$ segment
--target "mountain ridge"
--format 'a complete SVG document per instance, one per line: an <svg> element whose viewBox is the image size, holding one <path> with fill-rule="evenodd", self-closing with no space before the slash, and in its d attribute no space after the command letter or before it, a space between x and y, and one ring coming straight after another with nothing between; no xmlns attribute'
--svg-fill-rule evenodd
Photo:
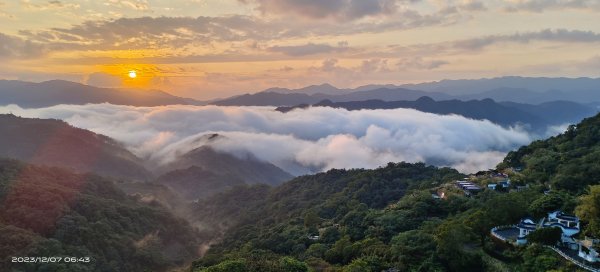
<svg viewBox="0 0 600 272"><path fill-rule="evenodd" d="M328 99L337 102L378 99L387 101L394 100L414 100L422 96L429 96L437 100L444 100L457 99L465 101L476 99L492 98L497 101L502 101L521 103L538 104L558 100L566 100L581 103L600 101L600 78L561 78L508 76L493 78L454 80L446 80L413 84L404 84L400 85L386 84L382 85L374 84L353 88L340 89L329 84L313 85L298 89L276 88L267 89L260 92L227 98L219 99L211 103L218 105L259 106L290 106L300 104L313 104L324 99ZM406 97L399 99L390 99L377 94L374 91L383 89L396 90L405 90ZM344 98L348 95L352 98ZM318 89L322 86L322 90Z"/></svg>
<svg viewBox="0 0 600 272"><path fill-rule="evenodd" d="M276 110L285 113L292 110L313 107L323 107L342 108L348 110L409 108L437 114L457 114L469 118L481 120L488 120L494 123L504 126L530 125L532 130L542 132L550 126L557 125L562 125L566 123L574 123L597 113L595 109L578 103L566 101L557 101L549 102L537 105L509 102L496 102L492 99L474 100L463 101L458 99L437 101L427 96L424 96L414 101L390 101L374 100L339 102L334 102L330 100L323 100L318 103L310 105L304 104L288 107L277 107Z"/></svg>
<svg viewBox="0 0 600 272"><path fill-rule="evenodd" d="M161 167L160 174L153 182L164 185L183 196L189 200L193 200L206 197L235 186L243 185L262 184L274 186L282 183L293 178L293 176L276 166L268 162L264 162L260 161L249 154L244 158L239 158L230 154L219 152L212 148L209 143L201 146L181 155L172 162L166 165ZM217 140L219 136L214 134L207 137L212 141Z"/></svg>
<svg viewBox="0 0 600 272"><path fill-rule="evenodd" d="M82 129L74 127L61 120L23 118L8 114L0 114L0 134L3 138L0 142L0 156L22 160L30 163L69 168L81 173L92 172L116 178L123 178L146 181L152 177L151 173L144 168L142 160L137 157L111 138Z"/></svg>
<svg viewBox="0 0 600 272"><path fill-rule="evenodd" d="M204 102L199 101L189 98L178 97L162 91L156 90L152 90L113 88L102 88L64 80L51 80L38 83L13 80L0 80L0 105L4 105L15 104L22 107L32 108L53 106L61 104L71 104L106 103L121 105L144 106L157 106L179 104L204 105Z"/></svg>

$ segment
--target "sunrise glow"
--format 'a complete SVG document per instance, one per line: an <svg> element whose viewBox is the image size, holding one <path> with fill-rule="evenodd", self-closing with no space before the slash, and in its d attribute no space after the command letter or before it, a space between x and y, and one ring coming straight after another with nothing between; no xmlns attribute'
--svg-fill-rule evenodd
<svg viewBox="0 0 600 272"><path fill-rule="evenodd" d="M32 1L0 1L0 41L6 47L0 48L0 78L36 81L58 78L103 87L120 87L170 90L177 95L204 100L256 92L272 87L296 88L327 83L343 88L350 88L371 84L399 84L435 81L443 79L488 78L511 75L538 77L596 77L599 63L600 24L596 24L600 7L595 1L513 1L509 0L411 1L388 0L274 1L209 0L205 1L110 1L101 4L93 1Z"/></svg>

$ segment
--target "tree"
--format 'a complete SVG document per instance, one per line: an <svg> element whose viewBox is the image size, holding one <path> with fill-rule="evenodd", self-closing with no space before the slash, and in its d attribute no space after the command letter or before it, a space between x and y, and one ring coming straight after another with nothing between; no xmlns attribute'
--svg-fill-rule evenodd
<svg viewBox="0 0 600 272"><path fill-rule="evenodd" d="M437 231L435 238L437 244L437 253L438 255L448 267L452 271L482 271L483 267L483 263L480 254L465 250L465 244L470 243L469 231L467 227L462 224L462 222L455 220L449 220L440 225Z"/></svg>
<svg viewBox="0 0 600 272"><path fill-rule="evenodd" d="M307 228L315 228L321 221L320 217L318 215L315 211L311 209L305 214L304 221L304 226Z"/></svg>
<svg viewBox="0 0 600 272"><path fill-rule="evenodd" d="M344 236L334 244L332 248L325 253L325 260L331 263L347 264L356 256L360 249L354 246L350 240L349 236Z"/></svg>
<svg viewBox="0 0 600 272"><path fill-rule="evenodd" d="M285 272L307 272L308 270L306 263L297 260L291 257L282 257L279 262L279 265L281 269L280 271Z"/></svg>
<svg viewBox="0 0 600 272"><path fill-rule="evenodd" d="M401 232L392 239L390 253L392 260L398 262L400 265L399 269L404 270L412 270L411 267L418 267L433 255L436 249L436 243L433 236L422 231L418 230L410 230L412 231Z"/></svg>
<svg viewBox="0 0 600 272"><path fill-rule="evenodd" d="M510 224L518 220L526 215L527 211L528 204L526 198L527 198L522 192L518 193L501 194L491 199L486 204L486 208L485 210L488 215L488 218L492 221L491 224L495 225L499 225Z"/></svg>
<svg viewBox="0 0 600 272"><path fill-rule="evenodd" d="M538 229L534 231L527 236L528 241L545 245L551 245L551 246L555 245L559 241L561 237L562 231L561 229L556 227L551 227L553 228L544 228Z"/></svg>
<svg viewBox="0 0 600 272"><path fill-rule="evenodd" d="M311 244L305 253L306 255L307 256L319 258L323 258L325 254L325 253L328 249L329 248L325 245L320 243Z"/></svg>
<svg viewBox="0 0 600 272"><path fill-rule="evenodd" d="M492 226L491 221L486 213L481 210L478 210L468 216L464 223L476 233L479 235L481 245L485 244L484 243L485 237L488 237L489 231Z"/></svg>
<svg viewBox="0 0 600 272"><path fill-rule="evenodd" d="M575 211L577 216L584 222L587 224L584 230L585 234L589 235L593 237L600 237L600 185L596 185L591 187L590 185L588 193L580 197L580 205L577 206Z"/></svg>
<svg viewBox="0 0 600 272"><path fill-rule="evenodd" d="M327 227L323 232L320 240L324 242L324 243L331 244L335 243L339 238L340 240L341 235L339 231L336 227Z"/></svg>
<svg viewBox="0 0 600 272"><path fill-rule="evenodd" d="M244 260L240 259L241 260L227 260L220 263L214 266L199 270L199 272L247 272L246 264Z"/></svg>
<svg viewBox="0 0 600 272"><path fill-rule="evenodd" d="M559 195L555 193L551 194L545 195L537 199L530 204L528 209L531 214L536 218L540 218L546 215L546 213L556 210L562 207L564 202L563 198Z"/></svg>
<svg viewBox="0 0 600 272"><path fill-rule="evenodd" d="M355 259L348 265L341 270L344 272L371 272L369 271L375 272L382 271L386 268L382 266L382 262L377 257L373 256L366 256L368 257L363 257Z"/></svg>
<svg viewBox="0 0 600 272"><path fill-rule="evenodd" d="M539 272L543 272L555 269L560 266L561 257L549 249L545 248L540 245L535 244L526 248L523 254L523 265L524 271Z"/></svg>

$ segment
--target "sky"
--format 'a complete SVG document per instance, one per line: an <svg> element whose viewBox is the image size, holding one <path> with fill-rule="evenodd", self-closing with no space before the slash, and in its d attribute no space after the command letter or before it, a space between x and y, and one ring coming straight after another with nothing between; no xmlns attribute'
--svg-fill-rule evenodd
<svg viewBox="0 0 600 272"><path fill-rule="evenodd" d="M38 82L53 79L62 79L103 87L159 89L181 96L205 100L258 91L272 87L298 88L314 84L329 83L342 88L355 87L368 84L399 84L451 79L466 79L514 75L556 77L600 77L600 1L594 0L359 0L142 0L70 1L0 0L0 78ZM136 78L128 77L133 70Z"/></svg>

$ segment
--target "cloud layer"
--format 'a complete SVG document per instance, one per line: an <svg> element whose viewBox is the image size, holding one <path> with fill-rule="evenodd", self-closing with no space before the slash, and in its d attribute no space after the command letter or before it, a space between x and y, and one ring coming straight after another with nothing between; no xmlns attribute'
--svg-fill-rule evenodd
<svg viewBox="0 0 600 272"><path fill-rule="evenodd" d="M156 107L136 107L105 104L82 105L63 105L38 109L22 109L13 105L0 108L0 112L9 112L26 117L53 118L62 119L73 125L107 135L124 143L128 148L139 156L158 163L166 163L176 156L206 143L198 139L210 132L226 136L211 144L218 150L241 155L251 152L259 159L271 162L294 174L301 174L333 168L374 168L392 161L423 162L441 166L453 166L466 173L495 166L507 151L530 142L531 138L528 134L517 129L506 129L486 121L477 121L454 115L445 116L425 113L409 109L348 111L342 109L314 108L293 111L285 114L263 107L174 106Z"/></svg>
<svg viewBox="0 0 600 272"><path fill-rule="evenodd" d="M331 17L340 20L350 20L359 19L368 16L387 15L392 14L397 10L398 6L401 2L410 2L401 0L330 0L328 1L314 0L238 0L243 3L253 3L258 5L258 9L263 13L268 14L294 14L315 19L329 18Z"/></svg>

